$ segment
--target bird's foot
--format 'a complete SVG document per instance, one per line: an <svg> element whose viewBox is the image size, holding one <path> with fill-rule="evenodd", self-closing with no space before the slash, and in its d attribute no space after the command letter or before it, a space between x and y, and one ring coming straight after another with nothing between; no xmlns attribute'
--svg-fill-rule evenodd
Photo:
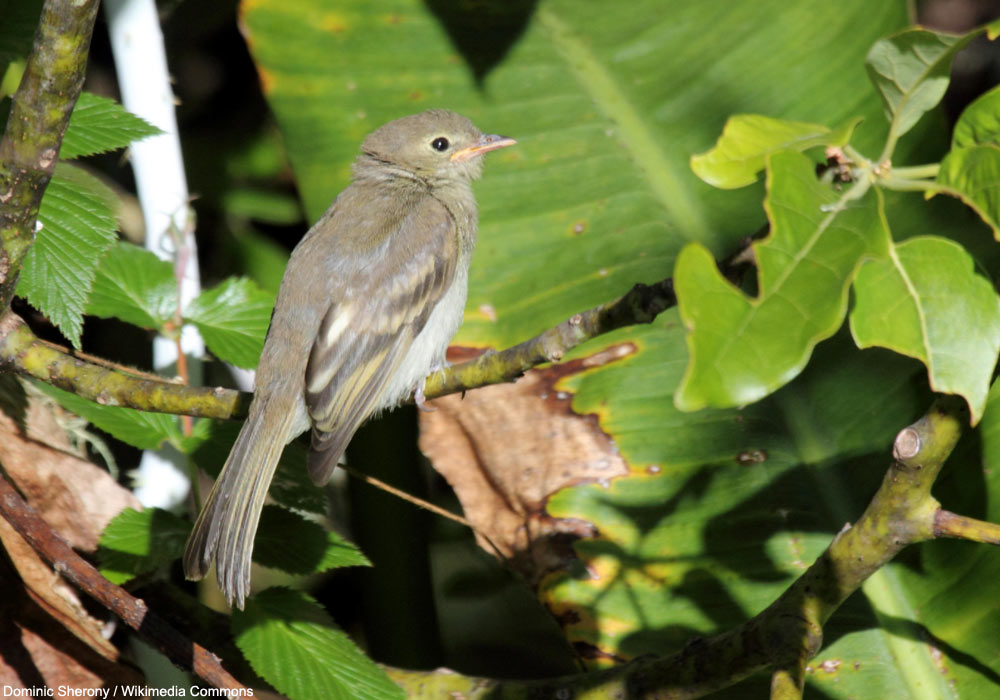
<svg viewBox="0 0 1000 700"><path fill-rule="evenodd" d="M422 380L414 391L414 401L419 410L429 413L437 410L436 407L427 404L424 392L424 383Z"/></svg>

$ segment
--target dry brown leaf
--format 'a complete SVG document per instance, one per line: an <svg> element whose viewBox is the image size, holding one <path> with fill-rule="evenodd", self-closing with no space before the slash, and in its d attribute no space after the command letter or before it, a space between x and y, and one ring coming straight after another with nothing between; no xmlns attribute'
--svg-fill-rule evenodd
<svg viewBox="0 0 1000 700"><path fill-rule="evenodd" d="M636 350L631 344L620 344L588 357L529 372L515 383L491 386L471 391L465 397L447 396L428 403L437 410L420 414L420 447L457 494L467 519L472 523L481 546L504 557L532 583L547 572L564 566L572 556L571 541L596 534L589 522L554 518L545 511L547 499L555 492L570 485L608 479L626 474L627 467L610 437L601 430L596 415L580 415L572 411L572 394L556 388L559 379L625 357Z"/></svg>
<svg viewBox="0 0 1000 700"><path fill-rule="evenodd" d="M106 471L78 455L60 424L62 409L48 399L32 397L29 401L26 415L27 433L5 413L0 412L0 463L17 488L46 521L77 550L95 552L100 535L107 523L126 507L142 508L133 494L118 484Z"/></svg>
<svg viewBox="0 0 1000 700"><path fill-rule="evenodd" d="M0 676L17 688L17 679L27 677L30 688L38 675L52 687L98 687L120 676L138 682L142 677L117 663L118 650L104 635L105 621L92 617L83 605L78 592L58 575L5 520L0 519L0 540L18 576L5 577L0 586L0 595L5 601L20 600L23 604L8 608L5 623L9 632L0 643ZM92 553L106 524L125 507L141 507L131 493L117 484L107 472L77 455L60 423L61 409L46 399L30 398L20 422L0 411L0 461L8 477L48 524L75 548ZM66 648L88 649L67 654Z"/></svg>

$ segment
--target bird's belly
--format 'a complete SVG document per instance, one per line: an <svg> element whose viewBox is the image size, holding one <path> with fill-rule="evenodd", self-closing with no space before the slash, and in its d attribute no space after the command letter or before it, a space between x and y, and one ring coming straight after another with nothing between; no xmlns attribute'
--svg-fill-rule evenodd
<svg viewBox="0 0 1000 700"><path fill-rule="evenodd" d="M399 369L390 382L384 394L380 409L393 407L410 396L415 389L420 386L431 370L444 367L446 349L461 323L467 295L467 278L460 269L454 282L431 313L424 327L411 346Z"/></svg>

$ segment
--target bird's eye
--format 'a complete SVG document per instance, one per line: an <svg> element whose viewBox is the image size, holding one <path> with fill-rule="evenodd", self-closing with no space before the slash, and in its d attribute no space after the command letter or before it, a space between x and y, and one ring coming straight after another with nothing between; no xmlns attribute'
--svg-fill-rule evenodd
<svg viewBox="0 0 1000 700"><path fill-rule="evenodd" d="M450 144L447 138L443 137L437 137L432 141L431 145L436 151L443 152L449 148Z"/></svg>

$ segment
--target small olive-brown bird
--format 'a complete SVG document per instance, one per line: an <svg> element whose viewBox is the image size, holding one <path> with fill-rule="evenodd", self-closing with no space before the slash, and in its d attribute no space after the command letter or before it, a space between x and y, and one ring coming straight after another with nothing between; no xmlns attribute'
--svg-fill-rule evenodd
<svg viewBox="0 0 1000 700"><path fill-rule="evenodd" d="M445 350L461 322L467 294L468 270L477 232L477 207L470 183L482 174L482 154L516 143L513 139L481 133L467 118L450 111L430 110L387 123L365 138L353 167L353 179L293 251L285 271L257 371L254 395L247 419L193 529L182 560L187 578L202 579L215 558L219 585L230 604L242 608L249 591L252 547L267 492L285 443L306 430L312 430L308 467L313 482L322 485L328 480L355 431L371 414L394 406L414 392L421 404L424 380L430 372L445 366Z"/></svg>

